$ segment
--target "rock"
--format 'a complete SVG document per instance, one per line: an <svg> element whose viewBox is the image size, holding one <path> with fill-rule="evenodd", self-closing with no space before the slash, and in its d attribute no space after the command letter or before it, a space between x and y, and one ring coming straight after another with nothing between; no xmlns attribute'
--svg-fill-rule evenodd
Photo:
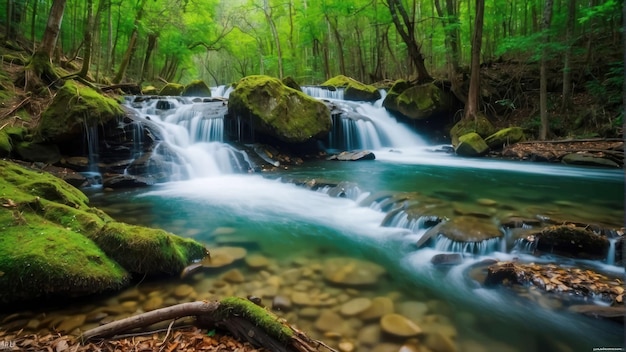
<svg viewBox="0 0 626 352"><path fill-rule="evenodd" d="M415 85L403 80L397 80L389 91L383 102L383 106L388 110L402 115L411 120L419 120L428 119L448 110L451 102L447 95L438 86L433 83Z"/></svg>
<svg viewBox="0 0 626 352"><path fill-rule="evenodd" d="M344 95L344 100L363 101L368 101L373 102L381 98L380 93L376 87L364 84L354 79L342 75L338 75L321 84L321 86L334 87L341 87L345 88Z"/></svg>
<svg viewBox="0 0 626 352"><path fill-rule="evenodd" d="M356 348L353 342L351 341L341 341L338 346L340 352L353 352L355 349Z"/></svg>
<svg viewBox="0 0 626 352"><path fill-rule="evenodd" d="M109 316L107 313L100 311L94 311L86 315L85 323L96 323Z"/></svg>
<svg viewBox="0 0 626 352"><path fill-rule="evenodd" d="M327 332L334 331L335 329L343 324L343 320L341 316L331 310L323 310L315 322L314 327L320 331Z"/></svg>
<svg viewBox="0 0 626 352"><path fill-rule="evenodd" d="M320 314L320 310L318 308L312 307L305 307L301 309L300 308L299 315L300 317L305 318L316 318L321 315Z"/></svg>
<svg viewBox="0 0 626 352"><path fill-rule="evenodd" d="M183 85L175 83L168 83L159 91L158 95L163 96L180 96L183 91L185 87Z"/></svg>
<svg viewBox="0 0 626 352"><path fill-rule="evenodd" d="M380 342L381 338L381 330L379 325L367 325L360 329L358 334L357 339L360 343L365 345L370 346L374 345Z"/></svg>
<svg viewBox="0 0 626 352"><path fill-rule="evenodd" d="M355 316L365 311L371 307L372 303L371 299L365 298L355 298L343 304L340 309L340 313L345 316Z"/></svg>
<svg viewBox="0 0 626 352"><path fill-rule="evenodd" d="M174 297L178 299L182 299L187 297L194 293L194 288L191 286L186 284L182 284L182 285L177 286L172 293Z"/></svg>
<svg viewBox="0 0 626 352"><path fill-rule="evenodd" d="M566 155L562 157L561 161L565 164L574 165L595 166L599 167L620 168L620 165L614 161L607 158L599 157L595 155L588 153L571 153Z"/></svg>
<svg viewBox="0 0 626 352"><path fill-rule="evenodd" d="M40 162L51 164L59 162L62 159L59 149L57 145L53 144L40 143L28 142L24 141L17 144L14 149L17 154L22 159L27 161Z"/></svg>
<svg viewBox="0 0 626 352"><path fill-rule="evenodd" d="M162 307L164 303L163 298L157 295L151 297L143 304L143 308L146 312L158 309Z"/></svg>
<svg viewBox="0 0 626 352"><path fill-rule="evenodd" d="M154 185L155 181L146 177L141 176L129 175L123 175L114 175L104 178L103 183L103 187L106 187L114 189L131 188L136 188L145 187L149 186Z"/></svg>
<svg viewBox="0 0 626 352"><path fill-rule="evenodd" d="M336 300L329 299L325 297L318 295L312 295L307 292L295 291L291 295L291 301L296 305L300 306L323 307L330 306L336 303Z"/></svg>
<svg viewBox="0 0 626 352"><path fill-rule="evenodd" d="M421 321L424 316L425 316L429 309L425 303L416 301L405 301L398 304L398 311L403 313L404 316L413 321Z"/></svg>
<svg viewBox="0 0 626 352"><path fill-rule="evenodd" d="M394 313L388 314L382 317L380 321L381 329L385 332L394 336L407 338L408 337L415 337L419 335L422 331L420 327L416 324L407 318L399 314Z"/></svg>
<svg viewBox="0 0 626 352"><path fill-rule="evenodd" d="M142 89L142 94L145 95L158 95L159 90L156 87L152 86L147 86L143 88Z"/></svg>
<svg viewBox="0 0 626 352"><path fill-rule="evenodd" d="M261 255L255 254L256 255L252 255L245 257L245 259L246 265L250 268L254 270L261 270L267 267L270 263L268 258L266 257Z"/></svg>
<svg viewBox="0 0 626 352"><path fill-rule="evenodd" d="M56 325L56 330L60 332L71 333L74 329L78 328L84 324L86 319L86 314L80 314L67 317L57 326Z"/></svg>
<svg viewBox="0 0 626 352"><path fill-rule="evenodd" d="M436 255L431 258L431 263L434 265L458 265L462 263L463 261L463 256L459 253L442 253Z"/></svg>
<svg viewBox="0 0 626 352"><path fill-rule="evenodd" d="M473 132L477 133L480 137L485 138L493 134L495 129L489 120L483 115L479 114L475 119L471 118L467 119L462 119L457 123L453 127L450 131L450 135L452 140L452 145L456 148L458 146L460 137L466 134Z"/></svg>
<svg viewBox="0 0 626 352"><path fill-rule="evenodd" d="M605 319L617 322L618 323L624 324L624 316L626 312L626 309L624 305L614 306L586 305L574 305L567 308L572 312L578 313L598 319Z"/></svg>
<svg viewBox="0 0 626 352"><path fill-rule="evenodd" d="M426 231L418 243L418 247L427 243L428 238L436 238L439 234L455 242L464 243L474 242L474 246L464 246L464 252L474 252L479 251L481 242L496 238L500 238L503 236L498 227L493 222L488 220L470 216L458 216L446 222L442 222Z"/></svg>
<svg viewBox="0 0 626 352"><path fill-rule="evenodd" d="M358 315L359 318L366 321L369 320L378 319L387 314L390 314L394 312L394 304L393 300L388 297L381 296L383 297L376 297L372 299L369 307Z"/></svg>
<svg viewBox="0 0 626 352"><path fill-rule="evenodd" d="M572 225L564 225L560 226L552 226L544 228L528 236L527 240L535 245L536 250L546 253L556 254L569 257L585 259L605 259L609 246L609 240L605 237L599 235L585 228Z"/></svg>
<svg viewBox="0 0 626 352"><path fill-rule="evenodd" d="M349 152L345 151L333 156L329 157L328 160L348 161L371 160L375 160L375 156L373 152L365 150L367 151L363 151Z"/></svg>
<svg viewBox="0 0 626 352"><path fill-rule="evenodd" d="M232 283L242 283L246 280L244 276L239 269L231 269L222 275L221 277L224 281Z"/></svg>
<svg viewBox="0 0 626 352"><path fill-rule="evenodd" d="M290 311L292 307L292 303L290 299L288 297L280 295L278 295L273 298L272 303L272 308L273 310L286 311Z"/></svg>
<svg viewBox="0 0 626 352"><path fill-rule="evenodd" d="M254 127L256 133L272 137L284 142L293 143L299 143L326 136L330 130L332 124L329 111L325 104L308 96L302 92L294 90L282 84L280 80L267 76L247 76L238 81L234 90L230 95L228 107L229 115Z"/></svg>
<svg viewBox="0 0 626 352"><path fill-rule="evenodd" d="M496 200L484 198L481 198L476 200L477 204L490 207L496 206L498 204Z"/></svg>
<svg viewBox="0 0 626 352"><path fill-rule="evenodd" d="M519 127L508 127L500 130L492 134L485 138L485 142L486 142L490 149L494 150L498 149L502 149L504 146L514 144L525 140L525 135L523 129Z"/></svg>
<svg viewBox="0 0 626 352"><path fill-rule="evenodd" d="M288 76L282 79L282 83L286 86L295 90L300 91L303 89L301 87L292 76Z"/></svg>
<svg viewBox="0 0 626 352"><path fill-rule="evenodd" d="M486 154L489 150L488 146L485 142L480 135L474 132L470 132L459 137L458 140L458 144L455 149L456 154L460 156L469 157L473 157L482 156Z"/></svg>
<svg viewBox="0 0 626 352"><path fill-rule="evenodd" d="M424 342L427 347L436 352L456 352L457 350L456 344L448 337L444 335L439 332L431 332L433 333L428 333Z"/></svg>
<svg viewBox="0 0 626 352"><path fill-rule="evenodd" d="M332 258L326 260L324 264L323 275L325 280L331 283L346 286L364 286L378 284L381 276L385 274L386 272L384 268L376 264L360 260L349 258Z"/></svg>
<svg viewBox="0 0 626 352"><path fill-rule="evenodd" d="M204 81L200 80L195 80L185 86L181 94L182 96L193 97L211 97L212 95L211 91Z"/></svg>

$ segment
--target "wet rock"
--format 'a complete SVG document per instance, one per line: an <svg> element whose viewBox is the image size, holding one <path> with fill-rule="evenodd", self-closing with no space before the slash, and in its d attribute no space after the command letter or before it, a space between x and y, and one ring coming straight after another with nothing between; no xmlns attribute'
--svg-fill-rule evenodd
<svg viewBox="0 0 626 352"><path fill-rule="evenodd" d="M375 160L375 156L373 152L365 150L366 151L361 151L349 152L345 151L330 157L326 160L348 161L371 160Z"/></svg>
<svg viewBox="0 0 626 352"><path fill-rule="evenodd" d="M365 310L358 315L359 318L366 321L369 320L378 319L387 314L390 314L394 312L394 303L392 299L388 297L380 296L375 298L371 300L371 305Z"/></svg>
<svg viewBox="0 0 626 352"><path fill-rule="evenodd" d="M340 352L352 352L354 351L356 347L352 341L341 341L338 346Z"/></svg>
<svg viewBox="0 0 626 352"><path fill-rule="evenodd" d="M344 286L365 286L379 283L380 278L387 272L383 267L373 263L350 258L332 258L326 260L324 264L323 275L325 280L331 283Z"/></svg>
<svg viewBox="0 0 626 352"><path fill-rule="evenodd" d="M427 347L434 351L439 352L456 352L457 350L456 343L448 337L444 335L439 332L427 333L426 339L424 343Z"/></svg>
<svg viewBox="0 0 626 352"><path fill-rule="evenodd" d="M56 325L56 330L60 332L71 333L74 329L78 328L84 324L86 319L86 314L80 314L67 317L57 326Z"/></svg>
<svg viewBox="0 0 626 352"><path fill-rule="evenodd" d="M511 127L502 129L491 135L485 138L485 141L489 147L494 150L498 149L502 149L504 146L514 144L525 140L525 135L523 129L519 127Z"/></svg>
<svg viewBox="0 0 626 352"><path fill-rule="evenodd" d="M587 153L572 153L566 155L562 157L561 161L566 164L573 165L595 166L599 167L620 168L620 164L610 159L602 157Z"/></svg>
<svg viewBox="0 0 626 352"><path fill-rule="evenodd" d="M385 332L394 336L401 337L413 337L417 336L421 334L422 330L418 325L402 315L393 313L394 314L388 314L382 317L380 321L381 329Z"/></svg>
<svg viewBox="0 0 626 352"><path fill-rule="evenodd" d="M187 297L194 293L194 288L191 286L186 284L182 284L182 285L177 286L172 293L174 297L178 299L182 299Z"/></svg>
<svg viewBox="0 0 626 352"><path fill-rule="evenodd" d="M485 155L489 151L489 147L485 142L480 135L474 132L470 132L459 137L458 141L459 143L455 149L455 153L460 156L469 157L476 157Z"/></svg>
<svg viewBox="0 0 626 352"><path fill-rule="evenodd" d="M242 247L238 247L222 246L211 250L211 254L210 258L206 258L202 261L202 265L207 268L218 268L227 266L238 260L245 258L247 254L247 250Z"/></svg>
<svg viewBox="0 0 626 352"><path fill-rule="evenodd" d="M367 325L360 329L357 338L360 344L368 345L369 346L377 344L381 339L381 330L379 325Z"/></svg>
<svg viewBox="0 0 626 352"><path fill-rule="evenodd" d="M107 313L100 311L95 311L86 315L85 323L96 323L109 316Z"/></svg>
<svg viewBox="0 0 626 352"><path fill-rule="evenodd" d="M264 256L256 254L254 255L246 256L245 261L248 267L254 270L260 270L266 268L270 263L268 258Z"/></svg>
<svg viewBox="0 0 626 352"><path fill-rule="evenodd" d="M462 263L463 261L463 256L459 253L442 253L436 255L431 258L431 263L434 265L458 265Z"/></svg>
<svg viewBox="0 0 626 352"><path fill-rule="evenodd" d="M599 235L585 228L577 227L573 225L564 225L562 226L552 226L544 228L542 230L527 236L527 241L533 243L537 250L546 253L556 254L569 257L585 259L605 259L609 246L609 240L605 237Z"/></svg>
<svg viewBox="0 0 626 352"><path fill-rule="evenodd" d="M286 311L290 311L292 307L292 303L290 299L286 296L278 295L273 298L272 303L272 308L273 310Z"/></svg>
<svg viewBox="0 0 626 352"><path fill-rule="evenodd" d="M343 304L340 309L340 313L345 316L355 316L365 311L371 307L372 303L371 299L365 298L355 298Z"/></svg>
<svg viewBox="0 0 626 352"><path fill-rule="evenodd" d="M300 317L305 318L316 318L321 315L320 314L320 310L318 308L310 307L305 307L301 309L300 309L299 313Z"/></svg>
<svg viewBox="0 0 626 352"><path fill-rule="evenodd" d="M331 306L337 303L337 301L333 299L329 299L329 298L322 295L316 294L312 294L305 292L296 291L291 294L291 301L296 305L300 306L323 307Z"/></svg>
<svg viewBox="0 0 626 352"><path fill-rule="evenodd" d="M496 238L503 237L499 229L492 221L471 216L458 216L446 222L442 222L428 230L420 239L417 244L418 248L424 245L431 239L441 235L455 242L464 243L473 242L474 246L463 246L465 252L475 252L479 250L480 246L480 242Z"/></svg>
<svg viewBox="0 0 626 352"><path fill-rule="evenodd" d="M132 188L145 187L153 185L156 182L152 179L147 177L131 175L123 175L108 175L104 178L103 183L103 187L112 188L110 189Z"/></svg>
<svg viewBox="0 0 626 352"><path fill-rule="evenodd" d="M403 315L413 321L419 321L425 316L429 309L425 303L416 301L406 301L398 304L398 311L403 313Z"/></svg>
<svg viewBox="0 0 626 352"><path fill-rule="evenodd" d="M517 216L509 216L500 220L502 226L509 228L519 228L533 226L531 227L541 226L541 221L536 218L532 218Z"/></svg>
<svg viewBox="0 0 626 352"><path fill-rule="evenodd" d="M498 204L496 200L485 198L481 198L476 200L477 204L490 207L495 206Z"/></svg>
<svg viewBox="0 0 626 352"><path fill-rule="evenodd" d="M586 315L595 318L600 319L604 319L614 321L618 323L624 324L624 316L626 312L626 308L624 305L614 306L585 305L573 305L568 308L569 311Z"/></svg>
<svg viewBox="0 0 626 352"><path fill-rule="evenodd" d="M246 280L244 276L239 269L232 269L223 274L221 277L224 281L231 283L242 283Z"/></svg>
<svg viewBox="0 0 626 352"><path fill-rule="evenodd" d="M323 332L329 332L334 331L338 327L343 324L343 320L340 315L330 310L323 310L317 319L314 324L315 328Z"/></svg>
<svg viewBox="0 0 626 352"><path fill-rule="evenodd" d="M211 91L204 81L200 80L194 80L185 86L181 94L182 96L195 97L211 97Z"/></svg>

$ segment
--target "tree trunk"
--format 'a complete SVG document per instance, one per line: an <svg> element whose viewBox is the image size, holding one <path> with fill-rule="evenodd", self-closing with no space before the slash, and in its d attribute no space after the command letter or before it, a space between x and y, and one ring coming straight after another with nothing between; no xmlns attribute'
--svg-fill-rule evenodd
<svg viewBox="0 0 626 352"><path fill-rule="evenodd" d="M478 110L480 93L480 59L482 39L482 34L484 18L484 0L476 0L476 14L474 28L474 32L472 38L472 47L470 83L467 103L465 107L465 111L464 118L476 118Z"/></svg>
<svg viewBox="0 0 626 352"><path fill-rule="evenodd" d="M564 58L563 79L562 102L562 111L569 110L572 98L571 67L573 34L575 25L575 18L576 0L568 0L568 7L566 29L566 43L567 47Z"/></svg>
<svg viewBox="0 0 626 352"><path fill-rule="evenodd" d="M112 82L117 84L122 81L126 73L126 71L136 49L136 45L138 34L138 27L142 17L144 6L147 0L140 0L139 6L137 10L136 16L134 22L134 26L129 40L129 44L127 49L125 53L117 73Z"/></svg>
<svg viewBox="0 0 626 352"><path fill-rule="evenodd" d="M140 83L143 82L143 81L146 76L148 70L150 58L154 48L155 48L158 36L158 34L154 33L149 33L148 36L148 40L147 47L141 71Z"/></svg>
<svg viewBox="0 0 626 352"><path fill-rule="evenodd" d="M50 58L52 57L56 43L60 30L65 7L66 0L53 0L52 6L50 11L46 28L41 44L37 51L40 55L44 55Z"/></svg>
<svg viewBox="0 0 626 352"><path fill-rule="evenodd" d="M269 5L269 0L264 0L264 8L263 6L264 13L272 34L275 44L277 52L277 57L279 74L279 78L282 79L284 76L282 56L282 52L278 32L276 26L272 17L272 13L271 9Z"/></svg>
<svg viewBox="0 0 626 352"><path fill-rule="evenodd" d="M85 28L84 33L84 46L85 46L82 66L81 70L78 75L85 79L86 79L88 74L90 65L92 50L92 33L94 29L94 23L92 7L93 7L93 0L86 0L87 12L87 16Z"/></svg>
<svg viewBox="0 0 626 352"><path fill-rule="evenodd" d="M33 10L31 20L31 29L30 27L31 33L31 41L33 44L33 49L35 45L35 29L36 21L37 9L38 1L34 1L33 6Z"/></svg>
<svg viewBox="0 0 626 352"><path fill-rule="evenodd" d="M548 116L547 97L547 70L548 50L547 46L550 39L548 33L550 28L553 4L553 0L546 0L542 21L542 26L543 46L541 52L540 77L540 117L541 121L540 140L546 140L549 130Z"/></svg>
<svg viewBox="0 0 626 352"><path fill-rule="evenodd" d="M409 16L404 6L400 0L387 0L387 7L389 8L392 20L403 41L407 46L409 57L413 66L416 70L418 82L429 82L433 80L426 68L424 62L424 57L421 51L420 46L415 37L415 24Z"/></svg>

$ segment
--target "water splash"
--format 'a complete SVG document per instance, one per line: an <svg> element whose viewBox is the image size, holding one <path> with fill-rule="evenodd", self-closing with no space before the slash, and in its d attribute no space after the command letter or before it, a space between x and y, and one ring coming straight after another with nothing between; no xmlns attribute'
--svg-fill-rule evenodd
<svg viewBox="0 0 626 352"><path fill-rule="evenodd" d="M468 254L484 255L498 251L501 247L501 238L491 238L481 241L475 241L461 242L452 240L442 235L438 235L435 240L435 249L440 251L447 252L470 253Z"/></svg>
<svg viewBox="0 0 626 352"><path fill-rule="evenodd" d="M344 89L342 88L330 89L326 87L312 86L304 86L300 88L304 93L312 97L319 99L323 99L342 100L344 99Z"/></svg>

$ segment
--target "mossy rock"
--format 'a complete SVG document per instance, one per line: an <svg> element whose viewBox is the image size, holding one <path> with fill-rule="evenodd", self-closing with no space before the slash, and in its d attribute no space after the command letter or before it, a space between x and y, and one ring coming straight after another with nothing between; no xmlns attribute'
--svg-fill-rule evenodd
<svg viewBox="0 0 626 352"><path fill-rule="evenodd" d="M462 119L454 125L450 131L450 135L452 140L452 145L456 147L458 145L460 136L467 134L471 132L476 132L480 137L485 138L491 135L495 132L495 128L487 118L483 114L479 114L474 118L466 118Z"/></svg>
<svg viewBox="0 0 626 352"><path fill-rule="evenodd" d="M57 93L52 102L43 113L40 123L35 133L44 141L59 143L60 142L72 142L77 139L82 138L86 124L91 125L103 124L111 120L124 117L124 112L117 101L111 98L101 95L91 88L83 86L69 79Z"/></svg>
<svg viewBox="0 0 626 352"><path fill-rule="evenodd" d="M39 143L22 141L18 143L15 147L15 152L19 155L21 159L28 161L38 162L42 162L50 164L54 164L61 160L62 157L59 149L57 145L53 144Z"/></svg>
<svg viewBox="0 0 626 352"><path fill-rule="evenodd" d="M200 80L195 80L186 86L185 86L182 92L182 96L205 97L211 97L212 95L211 91L204 81Z"/></svg>
<svg viewBox="0 0 626 352"><path fill-rule="evenodd" d="M159 91L158 95L163 96L180 96L182 93L185 87L183 85L175 83L168 83Z"/></svg>
<svg viewBox="0 0 626 352"><path fill-rule="evenodd" d="M149 275L167 273L176 274L192 260L204 257L206 251L202 245L192 240L181 238L163 231L122 224L115 221L98 209L89 207L86 195L62 180L48 174L27 169L10 162L0 160L0 303L37 298L50 295L77 296L119 289L129 281L129 272L141 275ZM106 246L101 246L95 239L105 242Z"/></svg>
<svg viewBox="0 0 626 352"><path fill-rule="evenodd" d="M322 138L328 134L332 124L329 111L325 104L285 85L280 80L267 76L257 75L242 78L237 84L235 89L230 95L228 107L229 115L233 117L237 116L256 129L254 131L288 143L301 143L317 138Z"/></svg>
<svg viewBox="0 0 626 352"><path fill-rule="evenodd" d="M376 87L362 83L352 78L342 75L338 75L321 84L321 86L341 87L345 88L344 95L344 99L356 101L375 101L381 98L380 93Z"/></svg>
<svg viewBox="0 0 626 352"><path fill-rule="evenodd" d="M471 157L475 157L485 155L489 151L489 147L485 142L480 135L474 132L471 132L466 134L459 137L459 141L457 146L455 149L456 154L460 156Z"/></svg>
<svg viewBox="0 0 626 352"><path fill-rule="evenodd" d="M544 253L548 253L560 255L568 257L598 260L605 259L609 246L609 241L606 237L599 235L588 229L571 225L560 225L544 228L528 237L534 238L534 243L537 250Z"/></svg>
<svg viewBox="0 0 626 352"><path fill-rule="evenodd" d="M572 165L596 166L597 167L622 168L622 166L616 162L607 158L600 157L589 153L571 153L566 155L561 159L562 163Z"/></svg>
<svg viewBox="0 0 626 352"><path fill-rule="evenodd" d="M502 129L484 139L490 149L500 149L507 145L514 144L526 140L523 128L518 127L511 127Z"/></svg>
<svg viewBox="0 0 626 352"><path fill-rule="evenodd" d="M400 114L410 119L418 120L427 119L438 113L445 111L449 108L449 100L438 86L432 83L416 85L412 85L408 82L403 80L398 80L392 87L383 102L383 106L389 110Z"/></svg>
<svg viewBox="0 0 626 352"><path fill-rule="evenodd" d="M292 76L288 76L284 78L283 77L282 81L284 85L295 90L300 91L302 90L301 87Z"/></svg>
<svg viewBox="0 0 626 352"><path fill-rule="evenodd" d="M10 155L13 148L11 141L11 139L8 134L4 130L0 130L0 157L6 157Z"/></svg>
<svg viewBox="0 0 626 352"><path fill-rule="evenodd" d="M194 260L201 259L207 255L206 249L199 243L190 239L185 239L162 230L137 226L116 222L109 222L102 229L90 237L100 246L108 256L114 259L130 272L152 276L156 276L165 274L169 275L180 273L184 267Z"/></svg>
<svg viewBox="0 0 626 352"><path fill-rule="evenodd" d="M157 95L159 94L159 90L155 87L150 85L143 88L142 89L142 94L145 95Z"/></svg>

